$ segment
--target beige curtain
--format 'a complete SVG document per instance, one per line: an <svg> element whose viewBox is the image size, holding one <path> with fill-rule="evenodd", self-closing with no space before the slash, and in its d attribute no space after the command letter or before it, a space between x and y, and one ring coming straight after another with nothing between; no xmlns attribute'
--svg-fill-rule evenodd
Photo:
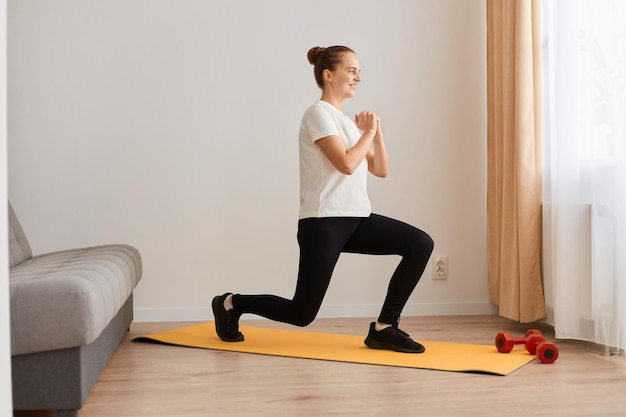
<svg viewBox="0 0 626 417"><path fill-rule="evenodd" d="M536 321L545 318L546 313L541 274L541 41L540 0L487 0L488 118L488 192L487 196L489 289L491 301L497 305L501 316L525 323Z"/></svg>

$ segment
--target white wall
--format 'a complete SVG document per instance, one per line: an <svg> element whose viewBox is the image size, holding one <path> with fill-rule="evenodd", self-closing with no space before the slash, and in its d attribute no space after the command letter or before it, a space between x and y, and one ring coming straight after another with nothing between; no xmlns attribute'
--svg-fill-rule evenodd
<svg viewBox="0 0 626 417"><path fill-rule="evenodd" d="M10 329L10 321L8 271L8 222L3 220L0 224L0 333L0 416L7 416L12 415L12 399ZM0 0L0 199L4 200L7 196L7 171L6 148L7 144L6 97L6 37L7 25L6 0ZM7 204L0 204L0 218L7 219Z"/></svg>
<svg viewBox="0 0 626 417"><path fill-rule="evenodd" d="M404 220L428 231L436 241L435 254L447 254L450 265L448 281L431 281L429 270L408 304L405 314L455 314L493 312L487 292L486 231L486 29L484 0L312 1L270 0L199 1L135 0L81 1L9 0L9 195L36 253L80 245L127 242L141 249L145 273L135 295L137 320L210 319L209 298L226 290L245 293L268 292L291 297L297 272L298 151L297 134L302 112L320 95L305 55L311 46L350 45L361 58L363 80L355 98L347 104L346 114L370 108L382 117L391 163L390 178L370 181L370 195L376 212ZM346 255L340 261L320 316L376 316L397 258Z"/></svg>

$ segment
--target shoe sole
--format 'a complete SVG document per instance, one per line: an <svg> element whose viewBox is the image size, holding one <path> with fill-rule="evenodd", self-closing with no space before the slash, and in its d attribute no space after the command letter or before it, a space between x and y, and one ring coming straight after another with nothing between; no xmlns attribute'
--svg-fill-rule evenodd
<svg viewBox="0 0 626 417"><path fill-rule="evenodd" d="M419 350L401 347L389 343L376 341L371 339L367 337L364 342L367 347L374 349L390 350L403 353L421 353L425 352L425 348L419 349Z"/></svg>
<svg viewBox="0 0 626 417"><path fill-rule="evenodd" d="M217 322L217 318L220 312L220 306L223 310L223 305L220 305L220 303L224 304L221 296L216 296L212 301L212 308L214 315L216 332L220 339L227 342L239 342L244 341L244 336L240 333L234 337L230 337L222 334L219 329Z"/></svg>

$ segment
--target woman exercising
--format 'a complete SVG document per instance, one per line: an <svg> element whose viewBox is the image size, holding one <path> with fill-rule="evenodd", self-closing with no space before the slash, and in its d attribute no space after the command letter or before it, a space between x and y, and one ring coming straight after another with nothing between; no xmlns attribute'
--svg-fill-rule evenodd
<svg viewBox="0 0 626 417"><path fill-rule="evenodd" d="M273 320L304 327L315 319L327 290L335 266L342 252L381 255L395 254L403 257L391 278L383 305L377 321L370 324L369 332L364 342L370 348L412 353L423 353L425 348L398 327L401 312L424 271L433 248L433 242L428 234L403 222L372 213L367 190L368 171L378 177L387 177L388 159L379 117L371 111L361 111L353 120L343 114L342 109L345 100L353 97L360 80L360 63L355 53L346 46L312 47L307 56L314 69L315 81L322 91L321 98L306 110L302 119L299 136L300 172L300 206L297 237L300 249L299 272L294 296L291 300L273 295L245 295L228 293L214 298L212 304L217 335L224 341L233 342L243 341L245 336L239 331L238 320L243 313L251 313Z"/></svg>

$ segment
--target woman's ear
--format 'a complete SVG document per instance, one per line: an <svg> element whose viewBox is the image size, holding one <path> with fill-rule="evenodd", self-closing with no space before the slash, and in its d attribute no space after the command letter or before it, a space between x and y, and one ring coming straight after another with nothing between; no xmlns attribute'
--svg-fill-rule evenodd
<svg viewBox="0 0 626 417"><path fill-rule="evenodd" d="M332 79L332 74L330 70L327 69L323 71L323 77L325 81L330 82Z"/></svg>

